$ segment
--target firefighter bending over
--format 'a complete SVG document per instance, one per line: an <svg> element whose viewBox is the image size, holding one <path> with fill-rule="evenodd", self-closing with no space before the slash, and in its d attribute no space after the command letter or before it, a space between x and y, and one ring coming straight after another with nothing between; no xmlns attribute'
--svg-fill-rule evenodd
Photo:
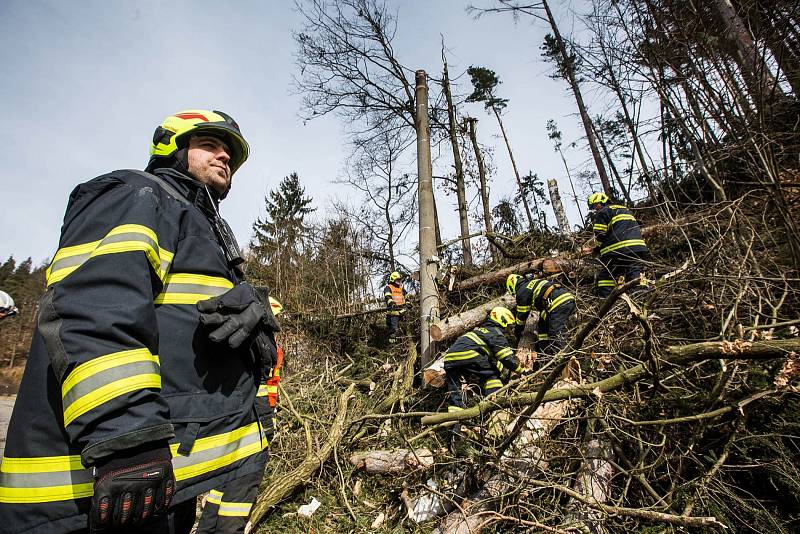
<svg viewBox="0 0 800 534"><path fill-rule="evenodd" d="M610 294L620 278L629 281L640 278L643 263L649 255L649 250L642 236L640 226L630 210L624 206L615 204L608 204L609 198L605 193L594 193L589 196L587 201L589 208L594 210L593 231L599 244L595 249L595 253L599 253L600 261L603 266L597 280L596 295L606 297ZM647 284L643 279L639 290L646 289Z"/></svg>
<svg viewBox="0 0 800 534"><path fill-rule="evenodd" d="M388 340L391 345L397 343L397 334L399 327L401 316L403 316L410 305L406 297L406 292L402 284L402 277L399 272L395 271L389 275L389 282L384 289L384 295L387 313L386 316L386 322L389 333Z"/></svg>
<svg viewBox="0 0 800 534"><path fill-rule="evenodd" d="M525 324L532 309L539 311L536 348L537 353L550 357L556 355L565 345L569 319L576 311L575 297L560 285L549 280L530 277L524 277L518 274L512 274L507 277L506 287L509 294L514 295L516 300L515 331L517 339L521 337Z"/></svg>

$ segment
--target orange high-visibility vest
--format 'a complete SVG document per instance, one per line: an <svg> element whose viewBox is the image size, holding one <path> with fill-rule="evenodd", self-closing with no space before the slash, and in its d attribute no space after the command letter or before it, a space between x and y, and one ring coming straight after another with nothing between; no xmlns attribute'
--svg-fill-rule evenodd
<svg viewBox="0 0 800 534"><path fill-rule="evenodd" d="M402 307L405 303L405 298L402 286L397 286L393 284L389 284L391 292L392 299L397 307Z"/></svg>
<svg viewBox="0 0 800 534"><path fill-rule="evenodd" d="M280 381L280 372L283 361L283 350L281 346L277 346L277 359L276 364L273 368L271 375L266 381L268 401L270 406L274 408L277 404L278 396L278 388Z"/></svg>

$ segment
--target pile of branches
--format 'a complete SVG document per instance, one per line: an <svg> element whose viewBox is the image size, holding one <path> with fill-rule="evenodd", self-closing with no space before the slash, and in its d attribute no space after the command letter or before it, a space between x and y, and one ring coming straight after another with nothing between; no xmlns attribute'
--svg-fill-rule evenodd
<svg viewBox="0 0 800 534"><path fill-rule="evenodd" d="M570 532L674 531L678 529L793 532L800 526L800 389L800 294L783 235L755 194L733 202L710 206L647 237L653 254L648 270L657 288L646 295L628 296L631 284L619 286L607 301L590 296L592 262L571 256L564 265L574 267L556 276L577 295L579 314L567 348L552 361L535 363L536 373L512 382L491 399L474 398L474 407L448 415L444 390L421 387L414 337L392 350L365 340L335 351L297 331L295 345L289 344L279 425L265 482L253 517L264 529L346 531L403 529L446 532L531 530ZM502 282L465 289L443 312L453 314L501 295ZM458 421L465 427L466 443L451 451L451 427ZM309 519L296 511L314 497L323 504Z"/></svg>

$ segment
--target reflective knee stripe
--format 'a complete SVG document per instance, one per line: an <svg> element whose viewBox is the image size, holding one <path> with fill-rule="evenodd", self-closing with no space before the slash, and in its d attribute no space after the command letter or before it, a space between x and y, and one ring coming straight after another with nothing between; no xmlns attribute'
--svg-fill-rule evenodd
<svg viewBox="0 0 800 534"><path fill-rule="evenodd" d="M268 386L265 384L260 384L257 393L257 397L266 397L268 394Z"/></svg>
<svg viewBox="0 0 800 534"><path fill-rule="evenodd" d="M601 256L606 254L620 249L632 247L637 246L646 246L644 239L631 239L618 242L601 249L600 254Z"/></svg>
<svg viewBox="0 0 800 534"><path fill-rule="evenodd" d="M142 348L105 355L78 365L67 377L62 385L62 404L64 408L64 425L68 425L78 417L112 399L138 389L150 388L160 390L161 386L160 366L158 356L152 355L148 349Z"/></svg>
<svg viewBox="0 0 800 534"><path fill-rule="evenodd" d="M92 495L94 480L89 469L85 469L81 463L79 455L71 456L40 457L34 458L14 458L4 457L0 469L0 503L30 503L51 502L84 498Z"/></svg>
<svg viewBox="0 0 800 534"><path fill-rule="evenodd" d="M89 497L93 494L93 479L90 469L83 468L79 455L66 456L23 458L4 457L0 469L0 503L35 503L61 501ZM170 445L173 456L172 461L176 480L180 482L221 468L259 452L268 445L261 435L261 428L257 421L233 431L196 440L189 456L177 456L178 444Z"/></svg>
<svg viewBox="0 0 800 534"><path fill-rule="evenodd" d="M163 281L170 267L174 254L159 247L157 235L148 227L135 224L124 224L116 227L109 231L103 239L88 243L61 248L56 253L46 272L46 280L48 286L64 279L91 258L99 255L138 251L144 252L148 260L159 277Z"/></svg>
<svg viewBox="0 0 800 534"><path fill-rule="evenodd" d="M200 301L223 294L235 286L232 282L226 278L184 273L174 273L166 277L163 290L154 300L154 304L195 304Z"/></svg>
<svg viewBox="0 0 800 534"><path fill-rule="evenodd" d="M537 334L537 339L541 341L544 340L549 340L549 334Z"/></svg>
<svg viewBox="0 0 800 534"><path fill-rule="evenodd" d="M457 406L450 405L449 407L448 405L448 413L452 413L464 410L464 408Z"/></svg>
<svg viewBox="0 0 800 534"><path fill-rule="evenodd" d="M446 353L445 357L445 361L457 361L470 359L479 357L480 355L477 351L473 350L468 350L464 351L461 351L449 353Z"/></svg>
<svg viewBox="0 0 800 534"><path fill-rule="evenodd" d="M232 516L247 517L249 514L253 503L227 502L223 500L224 494L216 490L211 490L207 499L207 503L216 504L219 508L217 512L219 516Z"/></svg>
<svg viewBox="0 0 800 534"><path fill-rule="evenodd" d="M497 389L502 387L503 385L501 380L497 379L490 379L486 381L484 385L484 389Z"/></svg>
<svg viewBox="0 0 800 534"><path fill-rule="evenodd" d="M596 286L599 287L613 287L617 284L614 280L604 279L600 279L599 281L598 279Z"/></svg>

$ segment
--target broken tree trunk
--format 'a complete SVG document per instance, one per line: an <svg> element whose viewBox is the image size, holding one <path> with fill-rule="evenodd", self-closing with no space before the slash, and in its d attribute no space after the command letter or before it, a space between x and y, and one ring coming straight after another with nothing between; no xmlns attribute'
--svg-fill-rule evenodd
<svg viewBox="0 0 800 534"><path fill-rule="evenodd" d="M432 452L425 448L411 450L406 449L386 450L380 450L361 452L351 455L350 462L358 469L362 469L368 474L398 474L419 469L424 469L433 466L435 462Z"/></svg>
<svg viewBox="0 0 800 534"><path fill-rule="evenodd" d="M306 451L306 457L295 469L268 482L265 489L258 497L252 511L248 525L248 531L258 523L270 507L275 505L293 493L296 489L310 480L312 474L320 468L330 455L341 439L346 420L349 400L356 386L352 385L339 397L335 418L327 433L327 440L319 450L310 449Z"/></svg>
<svg viewBox="0 0 800 534"><path fill-rule="evenodd" d="M500 462L503 468L491 477L487 483L462 503L459 509L445 517L436 531L440 534L478 534L494 520L487 518L486 512L494 510L499 499L512 493L518 485L517 480L510 472L529 476L546 467L546 459L537 443L548 435L568 413L573 401L567 399L539 406L511 447L503 456Z"/></svg>
<svg viewBox="0 0 800 534"><path fill-rule="evenodd" d="M613 449L609 444L593 438L587 445L585 458L577 475L573 490L590 500L597 503L606 504L611 501L611 480L615 473L613 465L614 457ZM588 508L580 500L574 499L569 503L568 507L575 510L574 518L583 525L584 530L600 534L607 532L603 524L603 514L596 509Z"/></svg>
<svg viewBox="0 0 800 534"><path fill-rule="evenodd" d="M570 232L570 226L560 195L557 182L555 179L549 179L547 182L549 190L552 206L559 225L560 232L565 235Z"/></svg>
<svg viewBox="0 0 800 534"><path fill-rule="evenodd" d="M487 273L464 280L456 284L456 290L463 291L486 285L496 285L505 281L509 274L526 274L535 271L542 271L547 274L555 274L564 271L570 270L572 263L567 257L549 257L545 258L538 258L516 264L510 267Z"/></svg>
<svg viewBox="0 0 800 534"><path fill-rule="evenodd" d="M510 295L506 295L487 302L475 308L470 309L458 314L438 321L432 324L430 330L431 337L436 341L440 341L452 338L471 329L483 322L492 308L499 306L511 308L515 308L515 298Z"/></svg>

